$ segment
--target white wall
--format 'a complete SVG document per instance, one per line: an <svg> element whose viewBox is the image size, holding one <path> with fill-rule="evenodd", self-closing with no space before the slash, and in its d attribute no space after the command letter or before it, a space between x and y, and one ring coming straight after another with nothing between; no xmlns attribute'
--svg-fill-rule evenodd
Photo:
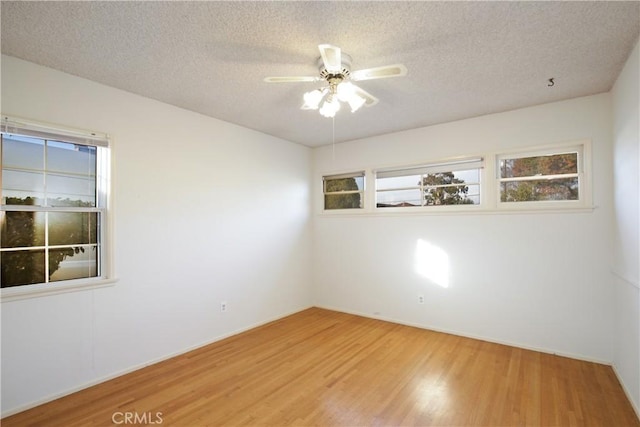
<svg viewBox="0 0 640 427"><path fill-rule="evenodd" d="M276 138L9 57L2 56L2 113L66 126L105 132L112 136L114 172L115 265L118 282L112 287L2 303L2 407L3 415L94 382L307 307L311 305L309 188L312 150ZM228 300L229 312L221 314L219 304Z"/></svg>
<svg viewBox="0 0 640 427"><path fill-rule="evenodd" d="M322 174L362 170L371 167L410 164L494 151L514 149L573 140L591 139L593 151L593 211L564 213L417 215L390 214L350 215L323 215L317 205L314 211L314 291L316 305L444 331L599 361L611 361L611 339L613 312L610 271L612 210L611 129L610 94L587 97L335 145L335 156L330 146L314 150L314 173L318 195ZM416 248L420 240L444 250L450 261L450 285L443 289L415 272ZM426 300L423 305L418 304L417 294L423 294Z"/></svg>
<svg viewBox="0 0 640 427"><path fill-rule="evenodd" d="M2 415L314 304L340 310L599 361L612 361L637 407L640 384L638 362L640 321L638 291L638 204L619 192L613 213L614 151L617 185L623 180L637 194L638 158L638 98L626 94L637 91L638 46L612 93L587 97L346 143L313 151L285 141L9 57L2 56L2 113L112 134L114 146L115 256L118 284L108 288L2 303ZM504 214L326 216L310 212L310 183L317 190L321 174L419 162L586 138L593 141L593 212ZM438 246L449 254L451 268L449 288L438 287L414 273L415 252L419 239ZM229 313L219 313L219 302L229 301ZM425 305L416 304L418 293L426 296Z"/></svg>
<svg viewBox="0 0 640 427"><path fill-rule="evenodd" d="M640 84L639 48L637 44L629 58L612 91L613 122L614 182L615 191L614 196L615 221L612 271L616 301L615 312L613 365L640 417L640 254L639 250L640 232L640 211L639 207L640 185L640 118Z"/></svg>

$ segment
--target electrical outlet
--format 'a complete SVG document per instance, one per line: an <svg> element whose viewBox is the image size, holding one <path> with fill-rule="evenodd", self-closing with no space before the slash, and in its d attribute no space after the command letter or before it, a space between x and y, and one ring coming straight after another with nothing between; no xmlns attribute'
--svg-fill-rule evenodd
<svg viewBox="0 0 640 427"><path fill-rule="evenodd" d="M227 303L228 302L224 301L222 303L221 301L220 307L220 311L222 312L226 312L227 310Z"/></svg>
<svg viewBox="0 0 640 427"><path fill-rule="evenodd" d="M422 295L418 295L418 303L420 304L424 304L424 296Z"/></svg>

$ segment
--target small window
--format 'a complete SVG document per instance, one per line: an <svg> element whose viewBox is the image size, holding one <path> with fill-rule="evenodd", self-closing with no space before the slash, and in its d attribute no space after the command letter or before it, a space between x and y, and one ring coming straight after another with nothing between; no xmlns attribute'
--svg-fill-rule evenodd
<svg viewBox="0 0 640 427"><path fill-rule="evenodd" d="M325 176L323 178L324 210L351 209L361 209L364 205L364 172L348 174Z"/></svg>
<svg viewBox="0 0 640 427"><path fill-rule="evenodd" d="M514 155L498 155L498 174L500 203L505 204L556 202L572 202L576 203L582 200L583 185L582 146L560 149L553 149L538 152Z"/></svg>
<svg viewBox="0 0 640 427"><path fill-rule="evenodd" d="M42 128L32 124L16 123L4 117L0 142L0 156L2 167L2 179L0 215L0 280L2 288L44 285L90 279L107 279L106 235L108 152L106 136L86 135L75 135Z"/></svg>
<svg viewBox="0 0 640 427"><path fill-rule="evenodd" d="M480 205L480 178L483 159L479 158L454 161L408 168L385 170L377 171L376 176L376 208L423 207L462 205Z"/></svg>

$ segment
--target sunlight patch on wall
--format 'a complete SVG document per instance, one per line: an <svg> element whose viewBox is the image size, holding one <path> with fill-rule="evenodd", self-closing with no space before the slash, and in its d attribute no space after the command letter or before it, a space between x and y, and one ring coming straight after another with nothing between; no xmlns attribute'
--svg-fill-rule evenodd
<svg viewBox="0 0 640 427"><path fill-rule="evenodd" d="M449 256L443 249L428 242L420 238L416 243L415 258L415 262L414 267L417 274L444 288L449 287Z"/></svg>

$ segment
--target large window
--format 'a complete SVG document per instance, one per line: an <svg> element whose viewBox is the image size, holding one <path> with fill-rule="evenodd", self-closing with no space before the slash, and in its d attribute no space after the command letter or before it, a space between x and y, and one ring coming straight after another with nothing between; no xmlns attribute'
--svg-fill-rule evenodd
<svg viewBox="0 0 640 427"><path fill-rule="evenodd" d="M424 165L419 167L404 168L376 171L376 207L384 208L459 205L478 205L480 201L480 174L483 159L476 158Z"/></svg>
<svg viewBox="0 0 640 427"><path fill-rule="evenodd" d="M364 182L365 176L364 172L357 172L348 174L323 176L324 210L349 209L359 209L363 208L364 196Z"/></svg>
<svg viewBox="0 0 640 427"><path fill-rule="evenodd" d="M107 234L107 206L108 142L105 136L50 129L43 126L3 117L0 154L2 165L2 188L0 218L0 281L3 288L97 280L107 278L106 238Z"/></svg>
<svg viewBox="0 0 640 427"><path fill-rule="evenodd" d="M506 154L498 156L497 160L499 193L500 204L525 204L538 203L552 204L556 202L578 202L584 199L583 170L583 146L562 147L520 154Z"/></svg>

